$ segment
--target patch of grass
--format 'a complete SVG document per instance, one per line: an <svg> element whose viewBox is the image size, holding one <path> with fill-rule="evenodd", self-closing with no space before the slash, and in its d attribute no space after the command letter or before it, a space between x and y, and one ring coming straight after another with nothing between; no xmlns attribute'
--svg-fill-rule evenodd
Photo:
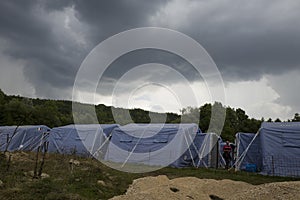
<svg viewBox="0 0 300 200"><path fill-rule="evenodd" d="M49 200L56 199L72 199L76 200L83 199L108 199L117 195L124 194L134 179L147 176L167 175L171 179L179 177L185 177L189 176L193 177L213 179L229 179L239 181L243 181L254 185L272 182L298 180L293 178L264 176L256 174L243 172L230 172L220 169L186 168L182 169L169 168L169 167L152 172L140 174L121 172L110 168L98 161L90 158L85 158L55 154L51 154L47 155L43 172L51 176L44 179L34 179L24 174L34 169L34 153L23 154L22 159L16 159L12 161L10 171L5 172L5 157L0 157L0 180L4 181L4 186L0 190L0 199L45 199ZM80 162L80 166L74 166L72 171L69 165L69 161L72 157ZM105 185L97 183L103 181Z"/></svg>
<svg viewBox="0 0 300 200"><path fill-rule="evenodd" d="M246 182L251 184L256 185L273 182L299 180L299 179L287 177L279 177L265 176L258 174L254 173L250 173L242 171L235 172L233 171L229 171L222 169L216 169L194 168L185 168L181 169L169 168L164 168L155 172L149 173L149 175L154 175L163 174L167 175L170 179L181 177L185 177L190 176L199 178L204 179L214 179L218 180L227 179Z"/></svg>

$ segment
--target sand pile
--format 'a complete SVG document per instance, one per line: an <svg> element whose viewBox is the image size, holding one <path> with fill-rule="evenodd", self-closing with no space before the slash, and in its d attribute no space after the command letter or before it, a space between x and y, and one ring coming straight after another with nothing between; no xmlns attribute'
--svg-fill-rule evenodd
<svg viewBox="0 0 300 200"><path fill-rule="evenodd" d="M177 178L175 179L169 180L167 176L161 175L163 176L141 178L133 181L133 183L126 192L126 194L112 198L114 200L130 200L134 199L139 200L153 200L176 199L227 199L300 199L300 182L289 182L273 183L256 186L243 182L227 180L200 179L192 177Z"/></svg>

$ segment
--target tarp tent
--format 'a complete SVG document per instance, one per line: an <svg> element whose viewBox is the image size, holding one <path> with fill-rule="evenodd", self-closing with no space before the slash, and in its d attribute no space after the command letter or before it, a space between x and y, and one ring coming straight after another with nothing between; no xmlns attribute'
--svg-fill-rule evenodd
<svg viewBox="0 0 300 200"><path fill-rule="evenodd" d="M248 139L249 144L244 151L236 163L237 166L244 162L243 159L249 160L250 159L261 168L261 174L267 175L280 176L296 177L300 177L300 122L263 122L258 132L258 133L253 136L252 140ZM257 151L261 154L251 151L257 147ZM249 155L249 158L246 156Z"/></svg>
<svg viewBox="0 0 300 200"><path fill-rule="evenodd" d="M129 125L122 126L113 130L112 137L107 151L105 156L105 160L113 162L126 164L127 163L143 164L153 166L166 166L179 167L177 168L192 166L198 167L203 166L207 167L214 164L208 161L210 157L208 149L210 144L206 143L208 141L212 139L211 134L202 134L200 130L196 124L127 124ZM204 145L204 140L207 145ZM198 158L200 154L201 159Z"/></svg>
<svg viewBox="0 0 300 200"><path fill-rule="evenodd" d="M261 126L259 133L261 143L262 155L262 174L279 176L283 176L300 177L300 122L290 122L274 123L270 123L264 122Z"/></svg>
<svg viewBox="0 0 300 200"><path fill-rule="evenodd" d="M189 145L198 132L198 126L195 124L128 124L115 129L114 128L109 146L105 156L105 160L124 164L129 163L143 164L153 166L165 166L170 164L175 167L182 167L187 165L188 160L191 160L192 155L191 155L185 151L188 150Z"/></svg>
<svg viewBox="0 0 300 200"><path fill-rule="evenodd" d="M222 143L222 139L215 133L201 133L196 136L193 144L195 144L197 150L197 154L195 158L196 167L214 168L218 168L221 162L223 164L222 160L220 144Z"/></svg>
<svg viewBox="0 0 300 200"><path fill-rule="evenodd" d="M250 165L256 165L257 170L260 171L262 166L262 156L260 138L258 137L255 138L256 134L254 133L241 133L241 132L236 134L236 158L237 160L242 159L237 164L236 169L241 170L246 170L246 167ZM252 142L250 146L248 145Z"/></svg>
<svg viewBox="0 0 300 200"><path fill-rule="evenodd" d="M194 138L190 137L187 137L187 142L191 143L189 147L176 162L171 164L171 166L176 167L186 167L191 166L195 167L216 168L218 167L220 160L219 162L220 157L219 152L219 142L221 138L216 134L214 133L201 133L200 128L197 134L196 134Z"/></svg>
<svg viewBox="0 0 300 200"><path fill-rule="evenodd" d="M1 126L0 129L0 151L5 151L6 147L8 151L14 151L18 150L27 151L35 151L43 142L47 140L48 134L50 130L50 128L46 126L42 125L36 126L37 125L33 126ZM8 144L8 149L7 147Z"/></svg>
<svg viewBox="0 0 300 200"><path fill-rule="evenodd" d="M104 157L109 140L110 135L113 129L117 127L117 124L75 124L77 125L72 124L67 126L57 127L53 128L50 132L49 139L49 144L48 151L53 153L68 154L73 154L81 156L91 156L91 155L100 159Z"/></svg>

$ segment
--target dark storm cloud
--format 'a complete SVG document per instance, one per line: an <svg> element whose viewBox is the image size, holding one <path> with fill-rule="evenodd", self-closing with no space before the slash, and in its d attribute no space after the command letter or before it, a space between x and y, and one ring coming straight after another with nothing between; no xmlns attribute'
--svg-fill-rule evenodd
<svg viewBox="0 0 300 200"><path fill-rule="evenodd" d="M142 0L121 0L123 1L115 0L110 1L91 1L88 3L85 1L75 1L74 7L77 11L77 15L78 19L82 21L91 25L91 30L89 34L94 42L98 43L110 36L117 33L133 28L144 26L148 26L148 18L152 15L162 6L169 1L165 0L154 0L150 1Z"/></svg>
<svg viewBox="0 0 300 200"><path fill-rule="evenodd" d="M193 6L186 12L180 10L186 10L180 7L184 3L172 3L175 5L161 9L158 16L158 20L154 20L154 24L177 29L189 35L195 39L205 47L217 64L225 79L230 81L239 80L258 79L265 74L280 74L287 71L299 68L300 64L299 54L300 52L300 25L299 16L300 2L291 0L285 1L254 1L245 2L228 0L220 1L211 0L213 1L189 1ZM174 15L176 8L178 13Z"/></svg>
<svg viewBox="0 0 300 200"><path fill-rule="evenodd" d="M33 84L38 95L55 98L55 92L51 92L52 96L48 96L51 90L56 87L69 87L73 82L70 77L75 74L76 70L74 67L76 66L76 62L72 62L73 59L69 59L74 55L72 51L65 53L60 49L60 45L65 45L58 42L57 38L53 34L51 25L48 20L43 20L38 14L40 4L37 4L37 1L0 1L0 11L1 15L0 20L1 27L0 32L0 37L7 41L7 45L4 49L4 53L7 54L16 59L22 59L26 61L26 65L24 68L24 73L28 80ZM79 58L75 57L74 61Z"/></svg>
<svg viewBox="0 0 300 200"><path fill-rule="evenodd" d="M172 53L166 51L153 49L143 49L139 50L133 51L121 56L110 65L105 72L105 76L109 78L115 78L117 79L134 67L148 63L158 63L169 66L176 70L186 78L192 80L197 79L199 75L193 66L184 59ZM174 77L168 77L171 79Z"/></svg>
<svg viewBox="0 0 300 200"><path fill-rule="evenodd" d="M260 34L256 36L232 35L223 35L223 41L216 40L213 44L203 42L207 45L207 49L211 54L224 76L228 80L240 79L238 80L257 79L266 74L280 74L290 70L299 68L300 64L299 54L300 50L300 29L298 30L294 30L288 33L279 30L269 31Z"/></svg>
<svg viewBox="0 0 300 200"><path fill-rule="evenodd" d="M279 74L285 71L297 69L300 65L299 55L300 51L300 28L298 11L300 7L298 1L254 1L250 3L245 3L233 1L188 1L168 10L164 9L173 2L171 1L114 0L110 1L60 1L56 0L46 1L30 1L0 1L0 39L7 41L3 52L17 59L23 59L27 62L24 71L25 76L35 87L36 95L55 98L61 95L56 93L56 89L67 90L71 91L76 73L82 61L92 48L105 39L112 35L131 28L155 25L172 28L181 31L195 39L205 47L217 64L224 78L231 81L238 80L258 79L265 74ZM106 73L107 80L113 80L121 76L121 72L127 71L133 66L151 61L160 61L164 64L171 64L186 76L193 79L195 75L188 64L183 62L178 57L168 54L145 51L133 53L116 61ZM67 8L72 8L79 24L74 33L81 31L86 44L84 45L71 37L70 33L65 30L61 22L62 27L58 27L59 22L64 18L55 18L56 13L65 13ZM188 12L180 13L183 8ZM159 17L151 21L155 15Z"/></svg>
<svg viewBox="0 0 300 200"><path fill-rule="evenodd" d="M188 81L202 80L201 76L193 66L187 61L185 59L174 54L166 51L153 49L143 49L130 52L121 56L116 60L107 68L99 82L98 91L101 94L107 95L111 95L114 89L117 80L118 80L126 73L130 70L141 65L149 63L157 63L165 65L170 67L176 70L180 74ZM140 79L142 83L143 82L158 82L165 81L166 77L168 78L167 82L173 83L178 83L178 76L174 77L170 75L152 71L152 76L149 77L149 71L145 71L141 70L140 74L136 75L136 79ZM133 84L132 87L136 87Z"/></svg>
<svg viewBox="0 0 300 200"><path fill-rule="evenodd" d="M164 1L157 2L127 1L59 1L0 1L0 22L1 26L0 33L0 38L5 40L7 45L4 49L4 53L9 55L17 59L22 59L26 60L26 66L23 73L34 86L38 96L57 98L61 94L56 94L55 89L69 89L69 93L73 85L75 76L79 66L82 61L92 48L104 39L115 33L134 27L145 25L146 18ZM82 47L70 39L69 33L62 30L57 34L57 30L62 28L56 26L55 20L65 20L63 19L56 19L53 13L60 12L64 12L67 7L74 8L77 19L81 22L88 25L78 28L88 29L84 31L87 42L87 47Z"/></svg>

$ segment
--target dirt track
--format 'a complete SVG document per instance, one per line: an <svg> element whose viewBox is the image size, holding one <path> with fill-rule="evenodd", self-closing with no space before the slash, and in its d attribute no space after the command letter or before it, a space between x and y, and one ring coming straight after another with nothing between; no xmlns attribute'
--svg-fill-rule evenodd
<svg viewBox="0 0 300 200"><path fill-rule="evenodd" d="M123 195L112 198L112 200L129 200L133 199L140 200L146 199L147 200L182 199L222 199L262 199L300 199L300 181L294 182L288 182L272 183L256 186L243 182L227 180L200 179L192 177L178 178L170 180L165 176L159 176L155 177L147 177L134 180L133 184L129 188L125 195Z"/></svg>

